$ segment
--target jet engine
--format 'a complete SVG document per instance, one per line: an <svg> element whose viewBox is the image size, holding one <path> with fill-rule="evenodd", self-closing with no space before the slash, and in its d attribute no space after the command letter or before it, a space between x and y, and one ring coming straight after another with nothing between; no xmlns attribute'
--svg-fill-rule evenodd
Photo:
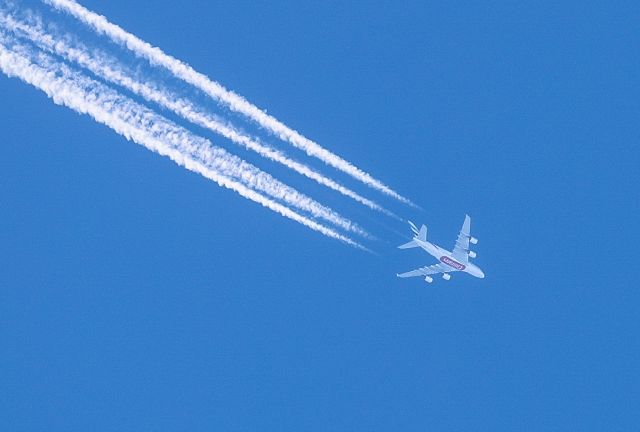
<svg viewBox="0 0 640 432"><path fill-rule="evenodd" d="M433 278L429 276L425 276L425 280L427 283L431 283L433 282Z"/></svg>
<svg viewBox="0 0 640 432"><path fill-rule="evenodd" d="M474 245L478 243L478 239L474 237L470 237L470 240L469 240L471 244L475 244Z"/></svg>
<svg viewBox="0 0 640 432"><path fill-rule="evenodd" d="M476 252L472 251L469 251L468 256L471 258L476 258L477 255Z"/></svg>
<svg viewBox="0 0 640 432"><path fill-rule="evenodd" d="M447 273L444 273L442 276L443 279L445 280L449 280L451 279L451 275Z"/></svg>

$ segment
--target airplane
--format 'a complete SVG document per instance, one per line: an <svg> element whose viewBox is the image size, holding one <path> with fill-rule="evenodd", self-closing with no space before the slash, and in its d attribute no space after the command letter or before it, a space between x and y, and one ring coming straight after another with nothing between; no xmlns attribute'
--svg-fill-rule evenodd
<svg viewBox="0 0 640 432"><path fill-rule="evenodd" d="M469 244L478 244L478 239L470 235L470 227L471 219L467 214L459 234L452 253L427 241L427 227L423 224L420 230L409 220L409 223L414 234L413 239L409 242L397 247L403 249L420 247L440 261L436 264L427 266L411 271L399 274L396 276L403 278L409 277L424 276L426 282L429 283L433 282L432 274L433 275L442 273L443 280L450 280L452 272L462 271L478 278L486 277L480 268L469 261L469 258L475 258L477 253L469 250Z"/></svg>

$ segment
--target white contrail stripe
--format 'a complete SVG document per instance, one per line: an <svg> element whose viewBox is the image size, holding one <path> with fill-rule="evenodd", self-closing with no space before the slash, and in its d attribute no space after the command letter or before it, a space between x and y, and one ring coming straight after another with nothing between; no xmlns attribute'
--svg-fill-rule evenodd
<svg viewBox="0 0 640 432"><path fill-rule="evenodd" d="M118 43L125 46L139 56L148 59L152 64L164 67L180 79L200 89L215 99L226 104L229 108L248 117L283 140L304 151L309 155L318 158L327 164L348 174L371 187L380 191L408 205L415 206L410 200L402 196L381 182L362 170L287 126L249 102L241 96L225 88L217 82L196 71L186 64L166 54L158 48L154 47L109 21L104 17L89 10L72 0L42 0L47 4L66 12Z"/></svg>
<svg viewBox="0 0 640 432"><path fill-rule="evenodd" d="M56 61L44 53L40 53L37 60L46 67L73 79L77 85L81 85L93 94L95 98L109 104L110 110L119 112L131 122L136 122L139 128L143 128L151 132L156 136L178 148L183 152L196 157L210 167L227 176L243 182L247 186L267 194L301 210L308 212L315 217L324 219L346 230L370 238L369 234L352 222L281 182L250 164L220 148L212 145L208 140L194 135L154 112L105 86L95 81L72 72L67 66Z"/></svg>
<svg viewBox="0 0 640 432"><path fill-rule="evenodd" d="M147 130L132 125L129 118L111 110L112 106L109 100L101 100L100 95L88 92L68 77L58 71L41 67L32 63L26 58L9 50L0 42L0 69L9 76L15 76L43 91L57 104L64 105L77 112L90 115L98 122L106 125L121 135L155 152L168 157L178 164L192 171L196 172L226 188L232 189L244 197L254 201L280 214L332 238L337 239L355 247L366 249L349 238L313 221L270 199L202 163L191 156L168 144Z"/></svg>
<svg viewBox="0 0 640 432"><path fill-rule="evenodd" d="M243 134L230 125L226 124L213 115L202 111L191 103L151 84L132 78L117 60L97 50L88 51L84 45L78 41L64 42L72 39L70 35L54 36L44 31L41 25L30 25L16 20L10 16L0 15L0 23L5 29L13 31L16 35L25 37L40 47L65 59L74 62L98 76L123 87L144 98L170 110L195 124L213 131L244 147L256 152L262 156L282 164L287 167L368 207L398 219L399 217L379 205L317 172L305 165L289 158L279 151L264 145L257 140Z"/></svg>

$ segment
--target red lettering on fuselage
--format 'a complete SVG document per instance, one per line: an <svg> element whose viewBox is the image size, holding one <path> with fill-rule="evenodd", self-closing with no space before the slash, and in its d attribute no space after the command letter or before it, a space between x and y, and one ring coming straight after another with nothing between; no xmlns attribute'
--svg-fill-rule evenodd
<svg viewBox="0 0 640 432"><path fill-rule="evenodd" d="M442 256L440 259L442 262L456 269L461 271L465 269L465 265L462 264L452 259L447 256Z"/></svg>

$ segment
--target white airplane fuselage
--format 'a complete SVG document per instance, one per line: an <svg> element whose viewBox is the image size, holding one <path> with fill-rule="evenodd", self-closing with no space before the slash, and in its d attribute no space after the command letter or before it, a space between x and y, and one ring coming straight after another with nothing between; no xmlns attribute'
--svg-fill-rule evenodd
<svg viewBox="0 0 640 432"><path fill-rule="evenodd" d="M423 241L415 237L414 240L419 246L421 248L441 262L452 268L452 271L462 271L478 278L484 278L485 276L483 272L479 267L469 261L465 264L459 262L454 259L451 252L444 249L434 244L427 241Z"/></svg>

